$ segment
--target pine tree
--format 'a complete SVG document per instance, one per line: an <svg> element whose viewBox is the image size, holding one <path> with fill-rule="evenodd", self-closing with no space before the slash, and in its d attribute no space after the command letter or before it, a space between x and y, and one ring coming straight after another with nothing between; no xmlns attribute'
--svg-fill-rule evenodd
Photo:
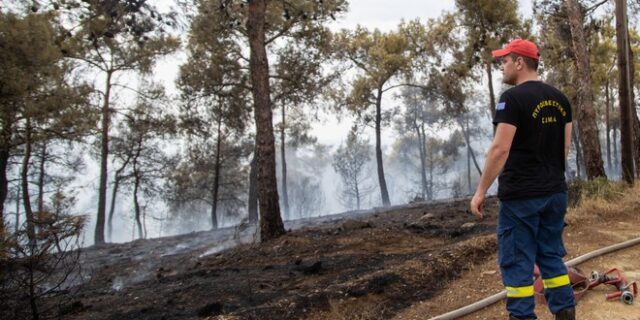
<svg viewBox="0 0 640 320"><path fill-rule="evenodd" d="M396 87L389 83L394 79L410 71L412 56L412 48L406 36L399 32L392 32L384 33L378 30L369 31L359 26L352 31L344 30L337 36L335 44L337 48L337 57L350 63L358 69L359 75L353 80L351 92L346 105L366 122L373 122L376 140L375 147L378 181L383 206L389 206L390 202L384 170L382 151L382 132L383 122L389 119L383 119L382 100L383 94ZM372 116L367 114L369 107L375 108Z"/></svg>
<svg viewBox="0 0 640 320"><path fill-rule="evenodd" d="M2 124L0 139L0 213L0 224L4 224L3 214L7 191L7 170L10 158L18 146L23 146L20 174L22 198L27 219L28 233L30 239L35 240L36 224L36 217L31 204L30 185L30 172L34 148L56 141L72 141L81 139L88 131L92 122L95 118L93 113L86 108L89 87L79 82L74 82L70 75L73 71L73 66L65 62L56 41L60 36L55 30L51 14L30 14L23 17L10 14L0 14L0 30L3 36L0 46L1 63L4 71L0 77L0 117ZM42 156L40 166L40 175L44 175L46 157ZM39 209L43 208L40 201Z"/></svg>
<svg viewBox="0 0 640 320"><path fill-rule="evenodd" d="M339 147L334 156L332 164L337 173L341 176L343 185L341 196L343 203L350 208L360 209L363 201L373 190L371 186L367 184L366 165L369 161L370 157L370 146L368 140L361 138L359 131L357 126L353 126L348 135L346 142Z"/></svg>
<svg viewBox="0 0 640 320"><path fill-rule="evenodd" d="M198 8L198 19L203 22L197 25L197 29L208 30L210 39L228 39L235 42L243 41L249 44L250 57L244 57L243 61L248 63L249 74L245 78L250 80L256 131L255 166L261 221L261 235L263 242L276 237L284 233L280 210L275 169L275 138L273 132L272 110L274 106L269 77L270 64L267 58L268 47L286 37L293 43L302 42L310 43L326 34L324 24L336 14L345 10L346 4L344 0L315 1L301 0L287 2L265 1L251 1L246 5L241 1L227 0L223 1L203 1ZM246 21L245 25L240 21Z"/></svg>
<svg viewBox="0 0 640 320"><path fill-rule="evenodd" d="M90 69L101 74L104 89L100 90L101 97L100 152L100 177L98 189L98 203L94 241L96 245L105 243L104 234L108 170L110 128L112 127L113 114L116 107L112 102L117 76L122 73L133 72L150 73L156 59L175 51L179 45L178 39L164 35L163 28L173 24L171 17L162 15L154 8L143 1L133 2L122 0L86 0L83 5L72 6L72 20L81 27L66 31L66 38L61 41L62 49L66 56L82 62Z"/></svg>

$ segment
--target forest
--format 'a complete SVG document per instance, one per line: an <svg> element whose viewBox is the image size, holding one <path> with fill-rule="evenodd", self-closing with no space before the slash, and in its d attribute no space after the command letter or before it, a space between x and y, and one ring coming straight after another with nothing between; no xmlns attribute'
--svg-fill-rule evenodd
<svg viewBox="0 0 640 320"><path fill-rule="evenodd" d="M46 260L51 255L74 255L77 248L243 225L256 225L262 243L286 234L285 222L339 212L471 196L481 174L485 152L493 136L491 121L500 93L509 88L501 82L499 63L490 54L516 37L536 41L542 56L540 79L564 91L572 104L574 130L566 178L571 181L622 181L631 186L640 175L640 122L634 93L640 86L634 72L639 65L640 35L636 27L640 13L640 2L617 0L533 0L533 16L522 17L517 0L455 0L455 8L434 18L403 20L392 30L336 27L351 9L347 0L3 0L0 9L0 261L60 263L63 259ZM317 136L327 122L339 122L346 133L336 145L322 144ZM31 292L34 307L38 295Z"/></svg>

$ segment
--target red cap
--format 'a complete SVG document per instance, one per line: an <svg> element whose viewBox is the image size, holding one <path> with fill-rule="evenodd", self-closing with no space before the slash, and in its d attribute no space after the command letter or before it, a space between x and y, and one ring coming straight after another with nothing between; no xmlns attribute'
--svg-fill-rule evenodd
<svg viewBox="0 0 640 320"><path fill-rule="evenodd" d="M515 53L525 57L528 57L537 60L539 60L540 55L538 51L537 46L532 42L527 40L519 39L513 40L502 49L494 50L492 52L492 57L497 58L502 57L511 53Z"/></svg>

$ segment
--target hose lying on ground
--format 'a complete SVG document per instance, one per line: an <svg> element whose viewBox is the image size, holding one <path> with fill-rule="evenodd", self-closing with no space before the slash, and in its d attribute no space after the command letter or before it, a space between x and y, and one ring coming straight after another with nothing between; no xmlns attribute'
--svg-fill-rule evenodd
<svg viewBox="0 0 640 320"><path fill-rule="evenodd" d="M432 318L429 320L443 320L456 319L479 310L506 298L506 290L504 290L499 293L491 296L479 301L450 312ZM602 248L591 252L565 262L568 267L574 266L596 257L609 253L630 247L635 245L640 244L640 238L636 238L624 242Z"/></svg>

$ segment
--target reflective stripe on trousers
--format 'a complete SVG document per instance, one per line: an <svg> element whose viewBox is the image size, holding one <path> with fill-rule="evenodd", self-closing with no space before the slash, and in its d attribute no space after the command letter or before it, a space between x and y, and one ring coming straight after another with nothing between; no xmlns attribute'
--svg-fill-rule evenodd
<svg viewBox="0 0 640 320"><path fill-rule="evenodd" d="M567 192L560 192L548 196L529 199L510 200L501 202L497 231L499 251L498 258L504 284L507 290L507 309L511 315L520 318L536 318L534 311L533 270L534 263L538 264L541 272L545 289L545 295L550 311L554 313L575 306L572 288L569 281L566 267L562 259L566 254L562 241L562 234L567 201Z"/></svg>

